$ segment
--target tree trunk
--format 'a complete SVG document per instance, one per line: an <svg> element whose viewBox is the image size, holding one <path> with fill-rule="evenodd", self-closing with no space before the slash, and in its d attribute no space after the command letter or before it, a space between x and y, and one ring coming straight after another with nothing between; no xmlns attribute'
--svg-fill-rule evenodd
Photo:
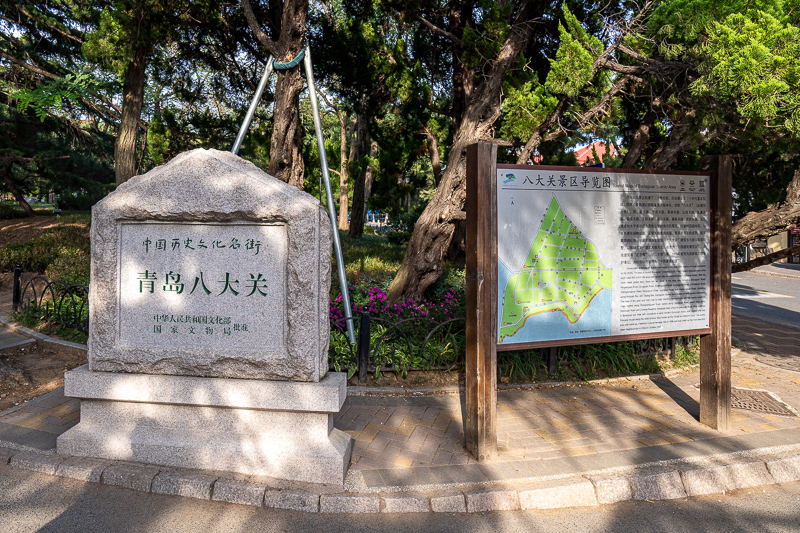
<svg viewBox="0 0 800 533"><path fill-rule="evenodd" d="M339 116L340 128L340 159L339 196L338 229L342 230L346 230L348 226L348 159L347 155L348 139L348 124L349 120L346 113Z"/></svg>
<svg viewBox="0 0 800 533"><path fill-rule="evenodd" d="M438 186L441 180L441 164L438 149L438 144L437 140L429 128L425 127L423 130L427 138L427 147L431 161L434 178L435 186Z"/></svg>
<svg viewBox="0 0 800 533"><path fill-rule="evenodd" d="M277 77L275 93L275 107L268 173L281 180L303 190L304 184L304 163L302 157L302 132L299 107L299 96L303 87L302 64L286 70L276 69ZM305 29L308 13L308 0L287 0L270 2L263 14L268 20L268 26L275 38L271 38L263 31L251 6L249 0L241 0L240 4L249 25L258 40L274 57L279 62L289 62L299 54L303 47Z"/></svg>
<svg viewBox="0 0 800 533"><path fill-rule="evenodd" d="M367 146L369 142L368 136L367 125L361 114L356 114L356 128L354 134L356 140L355 147L355 153L351 150L351 158L354 162L358 162L359 168L357 175L354 175L354 183L352 209L348 237L353 238L360 238L363 234L364 221L365 217L366 187L366 178L368 165L366 164Z"/></svg>
<svg viewBox="0 0 800 533"><path fill-rule="evenodd" d="M147 60L147 45L141 45L135 51L127 68L123 84L123 100L121 118L114 151L115 163L115 173L117 186L136 175L136 146L140 116L143 105L143 101Z"/></svg>
<svg viewBox="0 0 800 533"><path fill-rule="evenodd" d="M267 172L271 175L302 190L304 186L304 162L302 156L302 128L300 119L299 96L304 84L299 67L295 67L287 70L277 70L277 79L275 97L274 123L270 149L270 161ZM298 45L297 54L301 50Z"/></svg>
<svg viewBox="0 0 800 533"><path fill-rule="evenodd" d="M633 168L641 157L643 151L646 146L650 136L650 130L654 123L657 117L656 111L651 109L644 116L635 134L632 142L622 162L622 168Z"/></svg>
<svg viewBox="0 0 800 533"><path fill-rule="evenodd" d="M666 170L675 164L679 155L698 146L698 140L694 134L690 118L687 114L682 113L669 135L665 143L660 146L644 164L642 168L649 169L653 169Z"/></svg>
<svg viewBox="0 0 800 533"><path fill-rule="evenodd" d="M370 157L371 161L366 170L365 181L364 202L365 206L371 195L371 191L373 183L373 174L374 176L373 162L377 160L378 150L378 144L376 141L372 141L370 147Z"/></svg>
<svg viewBox="0 0 800 533"><path fill-rule="evenodd" d="M732 249L747 245L757 241L764 240L781 232L800 226L800 168L795 173L792 180L788 186L786 198L784 202L759 212L751 212L733 224L732 229Z"/></svg>
<svg viewBox="0 0 800 533"><path fill-rule="evenodd" d="M563 97L559 102L553 112L536 128L524 147L517 160L516 164L521 165L527 165L543 140L543 136L559 122L568 108L569 108L572 102L572 98L568 97Z"/></svg>
<svg viewBox="0 0 800 533"><path fill-rule="evenodd" d="M462 85L454 88L454 98L458 96L463 89L470 88L466 93L468 104L459 122L443 176L434 196L428 204L416 224L402 263L390 286L388 297L389 301L396 301L402 297L419 301L427 288L441 276L443 262L455 229L454 220L463 219L463 210L465 198L465 167L467 146L489 135L492 127L500 115L502 80L506 71L517 63L533 32L533 25L529 23L539 8L536 2L523 2L509 35L479 85L473 88L473 75L453 79ZM454 58L455 70L459 68L459 58Z"/></svg>
<svg viewBox="0 0 800 533"><path fill-rule="evenodd" d="M35 213L30 205L25 200L23 196L13 181L11 171L13 163L9 160L5 165L3 173L3 180L7 188L26 213L27 215L31 217L35 216Z"/></svg>

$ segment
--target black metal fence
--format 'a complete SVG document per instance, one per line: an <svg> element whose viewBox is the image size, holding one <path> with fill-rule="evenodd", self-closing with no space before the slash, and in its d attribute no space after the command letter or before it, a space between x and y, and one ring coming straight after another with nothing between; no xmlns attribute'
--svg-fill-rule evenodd
<svg viewBox="0 0 800 533"><path fill-rule="evenodd" d="M70 285L60 281L52 281L41 275L28 275L22 271L21 265L17 264L14 269L13 294L12 309L14 313L33 315L37 318L88 333L89 328L88 305L88 287L80 284Z"/></svg>

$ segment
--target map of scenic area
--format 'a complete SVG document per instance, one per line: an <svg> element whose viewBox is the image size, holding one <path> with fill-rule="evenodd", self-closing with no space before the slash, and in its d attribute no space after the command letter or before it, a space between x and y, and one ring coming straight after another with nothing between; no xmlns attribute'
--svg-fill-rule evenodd
<svg viewBox="0 0 800 533"><path fill-rule="evenodd" d="M554 195L542 219L534 240L521 271L506 271L505 289L501 291L499 335L498 343L508 342L524 328L529 320L534 320L538 327L564 329L579 322L596 297L604 290L610 291L612 287L612 269L604 266L594 244L583 236L580 231L565 214ZM569 335L590 336L600 330L607 330L606 322L610 322L610 297L604 300L590 325L568 331ZM513 342L528 342L539 340L534 332L529 332L525 339L513 339ZM542 314L562 314L567 323L554 317ZM500 268L505 269L501 261Z"/></svg>

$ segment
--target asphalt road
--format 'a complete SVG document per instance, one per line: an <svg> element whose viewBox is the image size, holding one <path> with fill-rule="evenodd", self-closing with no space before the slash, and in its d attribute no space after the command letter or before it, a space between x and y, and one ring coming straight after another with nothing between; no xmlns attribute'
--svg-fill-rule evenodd
<svg viewBox="0 0 800 533"><path fill-rule="evenodd" d="M309 531L320 532L435 531L459 533L476 531L532 532L697 532L800 532L800 482L736 491L722 495L656 502L628 502L591 508L546 511L502 512L458 515L429 513L397 515L329 515L296 513L137 492L119 488L81 482L0 466L0 529L3 533L34 532L82 533L97 532L163 532L167 533Z"/></svg>
<svg viewBox="0 0 800 533"><path fill-rule="evenodd" d="M737 316L743 316L757 318L768 322L800 329L800 279L792 279L765 275L752 272L732 274L732 313Z"/></svg>

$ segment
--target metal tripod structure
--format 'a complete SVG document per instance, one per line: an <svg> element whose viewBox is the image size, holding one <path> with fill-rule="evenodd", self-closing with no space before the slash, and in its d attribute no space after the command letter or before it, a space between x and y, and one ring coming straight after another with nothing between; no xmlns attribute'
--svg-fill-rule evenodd
<svg viewBox="0 0 800 533"><path fill-rule="evenodd" d="M333 198L328 165L325 149L318 103L315 87L309 46L307 44L302 52L293 60L285 64L279 64L279 68L293 68L302 58L304 65L308 86L318 147L330 221L332 226L333 241L342 296L349 341L355 343L355 335L341 244L338 231L337 216ZM230 152L237 154L240 148L262 95L274 68L274 57L270 55L264 72L233 146Z"/></svg>

